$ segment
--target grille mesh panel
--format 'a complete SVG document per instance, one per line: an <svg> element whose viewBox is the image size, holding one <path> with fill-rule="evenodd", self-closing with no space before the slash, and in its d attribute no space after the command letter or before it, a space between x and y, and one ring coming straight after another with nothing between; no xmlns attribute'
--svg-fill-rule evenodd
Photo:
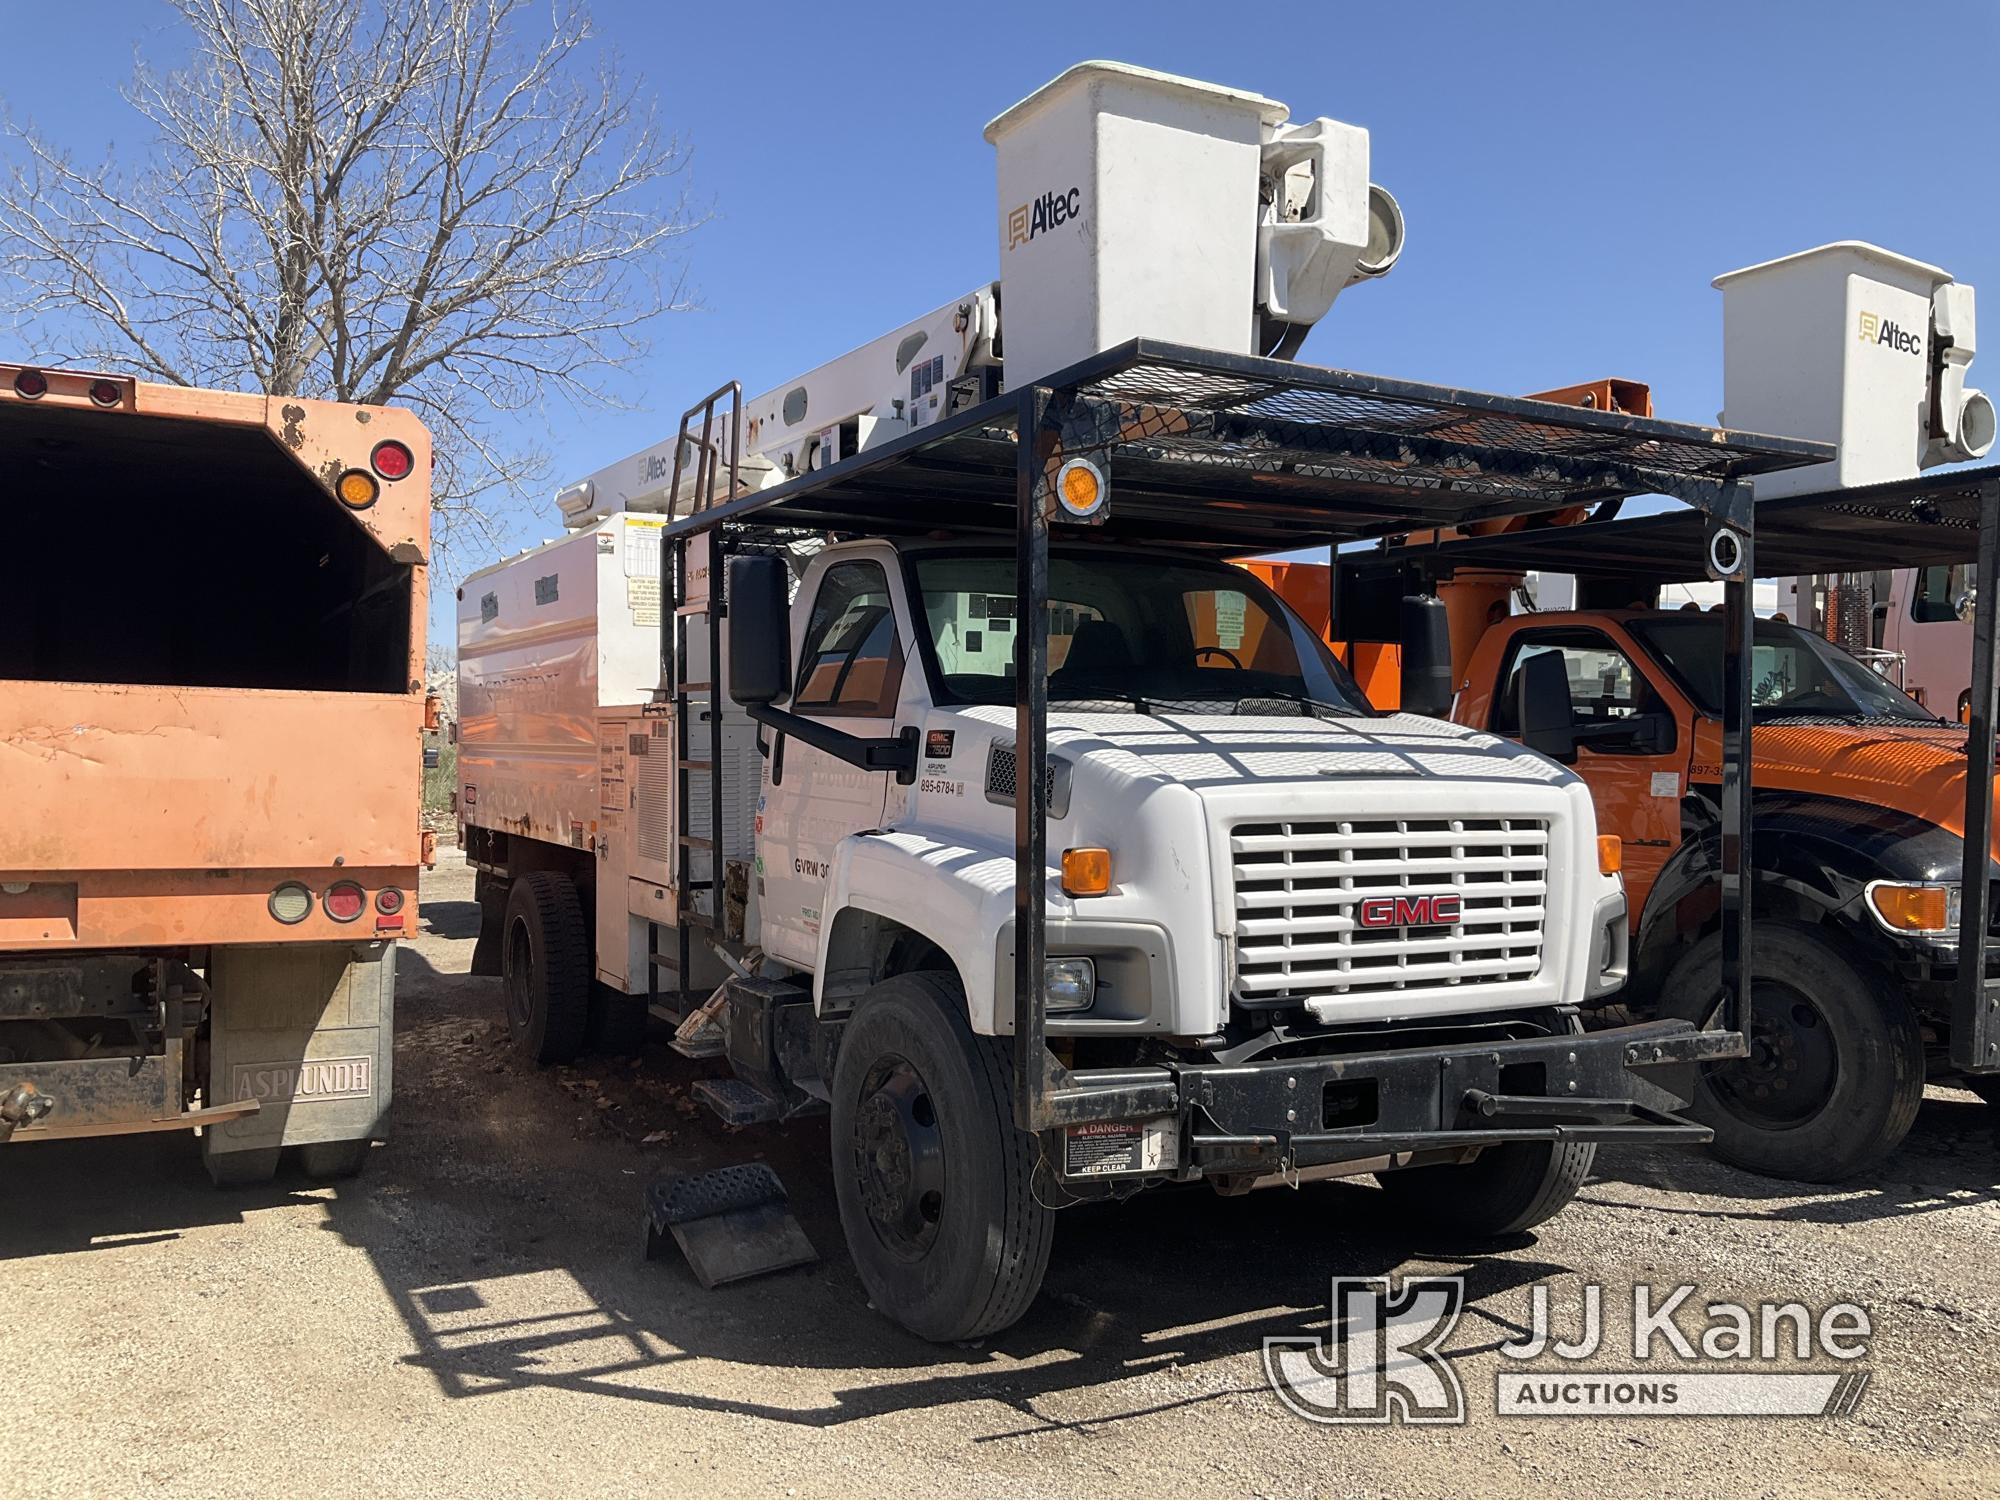
<svg viewBox="0 0 2000 1500"><path fill-rule="evenodd" d="M990 800L1011 804L1016 796L1018 785L1018 762L1015 748L997 742L990 747L985 790ZM1060 763L1052 758L1047 763L1046 777L1047 797L1052 805L1058 800L1060 789L1058 772L1062 769Z"/></svg>
<svg viewBox="0 0 2000 1500"><path fill-rule="evenodd" d="M1250 822L1233 828L1230 842L1238 940L1235 998L1246 1006L1271 1006L1386 992L1411 996L1531 979L1540 970L1548 888L1549 821L1523 818L1406 819ZM1361 928L1358 904L1372 895L1458 894L1464 899L1461 919L1452 925Z"/></svg>

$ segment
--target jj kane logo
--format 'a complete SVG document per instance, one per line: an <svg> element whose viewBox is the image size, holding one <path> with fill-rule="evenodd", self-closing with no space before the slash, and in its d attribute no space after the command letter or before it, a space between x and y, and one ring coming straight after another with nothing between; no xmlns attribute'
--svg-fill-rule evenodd
<svg viewBox="0 0 2000 1500"><path fill-rule="evenodd" d="M1027 243L1042 233L1079 218L1081 214L1081 189L1074 186L1065 192L1047 191L1031 203L1020 205L1010 210L1007 217L1007 248L1011 250Z"/></svg>
<svg viewBox="0 0 2000 1500"><path fill-rule="evenodd" d="M1328 1330L1324 1338L1273 1335L1264 1339L1264 1368L1272 1389L1288 1409L1309 1421L1324 1424L1462 1424L1466 1415L1465 1393L1457 1375L1440 1350L1458 1323L1466 1299L1463 1277L1407 1277L1395 1288L1388 1277L1335 1278L1330 1285Z"/></svg>
<svg viewBox="0 0 2000 1500"><path fill-rule="evenodd" d="M1863 343L1885 345L1899 352L1922 355L1924 342L1923 334L1905 329L1893 320L1883 319L1873 312L1862 311L1859 315L1858 340Z"/></svg>
<svg viewBox="0 0 2000 1500"><path fill-rule="evenodd" d="M1526 1321L1516 1323L1489 1306L1477 1308L1481 1317L1518 1328L1520 1336L1498 1345L1448 1346L1468 1304L1463 1277L1406 1277L1396 1286L1386 1277L1332 1278L1325 1335L1266 1336L1263 1349L1265 1377L1281 1402L1296 1415L1320 1424L1463 1424L1469 1411L1457 1364L1495 1349L1504 1361L1495 1374L1494 1414L1502 1417L1623 1416L1848 1416L1855 1411L1872 1377L1859 1363L1869 1355L1874 1328L1866 1308L1846 1301L1815 1310L1797 1301L1702 1301L1691 1283L1665 1289L1639 1282L1630 1289L1629 1343L1621 1352L1607 1336L1604 1287L1590 1282L1580 1286L1580 1333L1572 1339L1555 1332L1549 1284L1533 1284ZM1608 1355L1612 1369L1594 1363Z"/></svg>

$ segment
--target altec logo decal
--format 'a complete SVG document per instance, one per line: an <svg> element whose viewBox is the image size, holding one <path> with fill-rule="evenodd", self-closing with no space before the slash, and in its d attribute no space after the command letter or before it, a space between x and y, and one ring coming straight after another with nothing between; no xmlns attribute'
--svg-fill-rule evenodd
<svg viewBox="0 0 2000 1500"><path fill-rule="evenodd" d="M1359 902L1357 917L1359 925L1364 928L1454 925L1462 919L1463 898L1454 892L1449 894L1368 897Z"/></svg>
<svg viewBox="0 0 2000 1500"><path fill-rule="evenodd" d="M1007 248L1011 250L1028 242L1043 232L1080 217L1081 209L1080 187L1073 187L1065 192L1046 192L1030 204L1020 205L1010 210L1007 217Z"/></svg>
<svg viewBox="0 0 2000 1500"><path fill-rule="evenodd" d="M1863 311L1859 315L1858 340L1863 343L1886 345L1899 352L1922 355L1924 339L1922 334L1908 331L1892 320L1884 320L1874 313Z"/></svg>

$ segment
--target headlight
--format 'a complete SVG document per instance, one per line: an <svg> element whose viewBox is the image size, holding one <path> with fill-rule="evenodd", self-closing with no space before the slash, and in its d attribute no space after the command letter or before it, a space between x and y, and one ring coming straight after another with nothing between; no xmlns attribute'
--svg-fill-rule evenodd
<svg viewBox="0 0 2000 1500"><path fill-rule="evenodd" d="M1950 938L1957 935L1963 902L1961 888L1957 883L1911 883L1873 881L1865 888L1868 905L1879 924L1891 933Z"/></svg>
<svg viewBox="0 0 2000 1500"><path fill-rule="evenodd" d="M1088 958L1061 958L1046 960L1044 971L1045 1009L1051 1013L1087 1009L1093 1003L1096 982L1094 961Z"/></svg>

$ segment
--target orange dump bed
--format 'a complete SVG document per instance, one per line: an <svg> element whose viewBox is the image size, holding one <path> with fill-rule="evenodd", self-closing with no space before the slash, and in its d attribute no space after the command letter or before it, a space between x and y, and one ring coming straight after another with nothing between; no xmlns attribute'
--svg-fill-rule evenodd
<svg viewBox="0 0 2000 1500"><path fill-rule="evenodd" d="M420 791L430 443L419 422L395 409L200 391L0 365L0 661L0 951L251 943L401 935L414 901L383 915L373 897L384 888L412 891L421 855ZM363 889L361 909L326 894L342 881Z"/></svg>

